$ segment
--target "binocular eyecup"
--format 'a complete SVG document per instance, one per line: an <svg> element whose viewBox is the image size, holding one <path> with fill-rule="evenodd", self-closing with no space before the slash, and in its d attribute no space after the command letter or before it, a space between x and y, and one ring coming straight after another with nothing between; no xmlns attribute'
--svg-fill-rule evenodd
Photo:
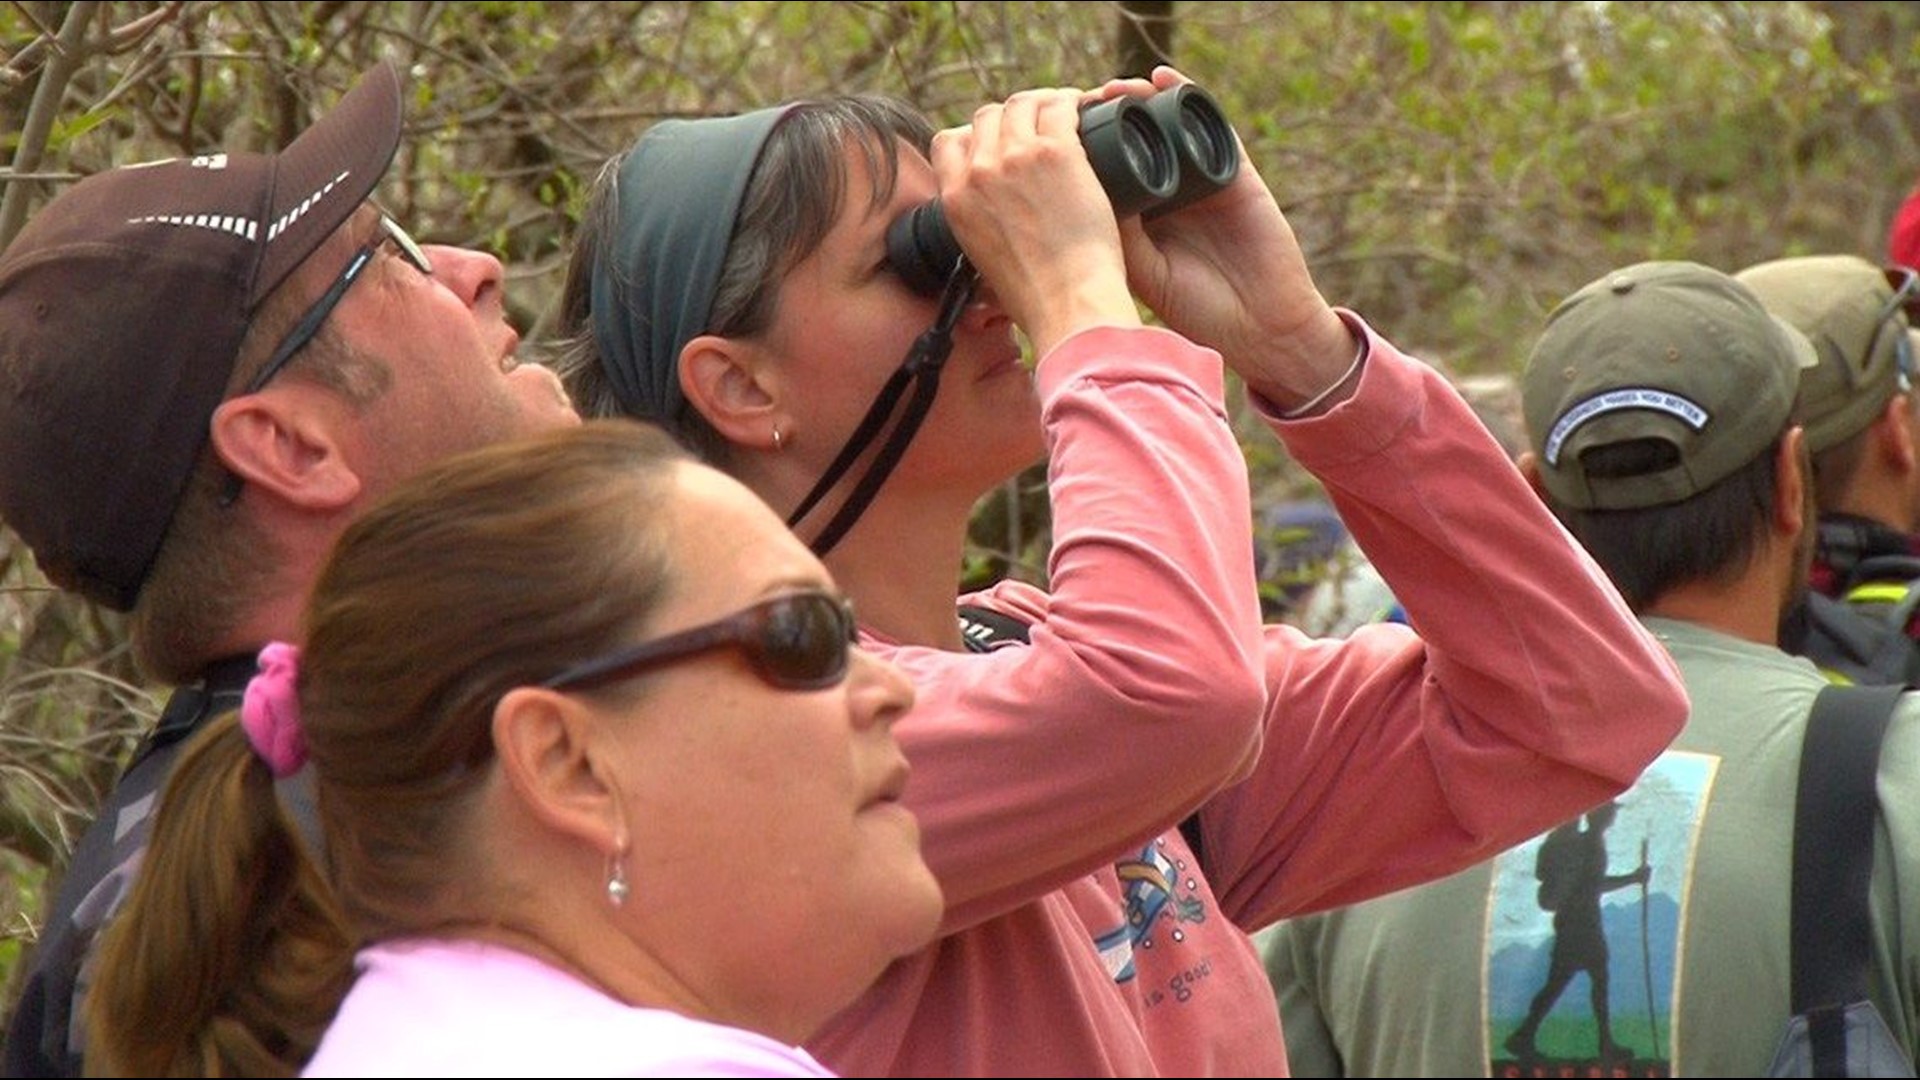
<svg viewBox="0 0 1920 1080"><path fill-rule="evenodd" d="M1227 186L1239 172L1240 156L1235 136L1215 100L1198 87L1188 83L1143 99L1119 96L1081 111L1079 140L1118 218L1141 214L1155 216L1179 209ZM924 295L939 295L962 252L953 235L937 198L906 212L891 223L886 239L890 266L912 289Z"/></svg>

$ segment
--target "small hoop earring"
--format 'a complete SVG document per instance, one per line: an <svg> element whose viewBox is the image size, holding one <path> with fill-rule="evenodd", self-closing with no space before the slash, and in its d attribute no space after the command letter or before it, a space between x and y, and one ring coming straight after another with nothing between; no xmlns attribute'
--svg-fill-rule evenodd
<svg viewBox="0 0 1920 1080"><path fill-rule="evenodd" d="M779 427L775 426L772 431L772 435L773 447L776 452L783 450L783 433Z"/></svg>
<svg viewBox="0 0 1920 1080"><path fill-rule="evenodd" d="M607 882L605 888L608 901L615 909L623 906L631 892L626 876L624 865L625 850L621 849L608 856Z"/></svg>

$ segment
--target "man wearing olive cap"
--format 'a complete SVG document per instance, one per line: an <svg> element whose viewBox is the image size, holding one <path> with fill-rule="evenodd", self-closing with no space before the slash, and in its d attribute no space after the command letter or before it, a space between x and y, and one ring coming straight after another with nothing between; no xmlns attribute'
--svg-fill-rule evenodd
<svg viewBox="0 0 1920 1080"><path fill-rule="evenodd" d="M1799 406L1811 459L1819 517L1811 586L1821 595L1846 601L1863 619L1891 619L1910 636L1920 637L1920 587L1920 549L1913 534L1920 521L1920 417L1916 417L1912 383L1914 356L1909 317L1920 312L1920 275L1903 267L1882 268L1850 254L1775 259L1736 274L1772 312L1807 334L1821 361L1803 377ZM1804 620L1789 623L1787 648L1827 661L1809 640Z"/></svg>
<svg viewBox="0 0 1920 1080"><path fill-rule="evenodd" d="M1602 898L1606 1000L1593 1000L1579 980L1543 1017L1528 1016L1556 947L1542 837L1437 883L1283 924L1267 947L1295 1076L1600 1075L1766 1075L1788 1018L1793 811L1802 738L1825 677L1812 663L1776 647L1781 612L1805 587L1813 527L1804 432L1795 413L1801 374L1815 363L1815 348L1732 276L1691 262L1648 262L1611 271L1558 305L1530 357L1522 386L1531 446L1521 465L1551 508L1608 572L1630 605L1677 661L1693 706L1682 734L1618 802L1605 875L1645 877ZM1920 700L1908 692L1896 707L1879 762L1880 830L1871 894L1877 948L1870 982L1878 1011L1910 1057L1920 1022L1920 877Z"/></svg>

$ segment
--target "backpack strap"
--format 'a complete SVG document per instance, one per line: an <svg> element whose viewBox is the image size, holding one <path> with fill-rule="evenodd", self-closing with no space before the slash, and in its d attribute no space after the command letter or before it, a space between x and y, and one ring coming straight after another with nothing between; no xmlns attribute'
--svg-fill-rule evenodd
<svg viewBox="0 0 1920 1080"><path fill-rule="evenodd" d="M1868 894L1877 801L1875 787L1881 742L1904 687L1896 686L1826 686L1818 695L1804 736L1795 807L1791 912L1791 1011L1807 1017L1815 1076L1846 1076L1845 1005L1866 998L1871 942Z"/></svg>
<svg viewBox="0 0 1920 1080"><path fill-rule="evenodd" d="M1920 605L1920 576L1895 580L1885 579L1861 582L1850 587L1843 595L1851 605L1888 605L1887 622L1904 633L1916 610Z"/></svg>
<svg viewBox="0 0 1920 1080"><path fill-rule="evenodd" d="M199 682L178 687L173 691L157 723L132 754L122 774L130 771L153 753L191 736L211 717L240 706L246 685L256 672L256 653L245 653L223 658L208 666Z"/></svg>
<svg viewBox="0 0 1920 1080"><path fill-rule="evenodd" d="M1834 568L1842 580L1850 580L1855 569L1875 548L1873 526L1868 522L1860 518L1822 515L1816 523L1817 544L1821 560Z"/></svg>
<svg viewBox="0 0 1920 1080"><path fill-rule="evenodd" d="M1844 601L1808 590L1783 620L1781 636L1783 649L1813 659L1825 669L1836 671L1846 677L1842 681L1880 681L1871 678L1872 663L1884 639L1879 623Z"/></svg>
<svg viewBox="0 0 1920 1080"><path fill-rule="evenodd" d="M1886 630L1872 658L1868 661L1870 670L1889 674L1898 673L1908 685L1920 687L1920 651L1907 631L1920 607L1920 579L1870 581L1853 585L1844 594L1845 602L1853 609L1871 617Z"/></svg>
<svg viewBox="0 0 1920 1080"><path fill-rule="evenodd" d="M963 639L969 651L985 653L1009 643L1030 644L1029 625L1022 620L995 609L977 605L960 605L958 611ZM1199 813L1197 809L1180 822L1179 829L1204 873L1205 863Z"/></svg>
<svg viewBox="0 0 1920 1080"><path fill-rule="evenodd" d="M1845 594L1862 585L1890 583L1904 585L1920 577L1920 555L1908 553L1893 553L1857 557L1845 574L1839 592Z"/></svg>

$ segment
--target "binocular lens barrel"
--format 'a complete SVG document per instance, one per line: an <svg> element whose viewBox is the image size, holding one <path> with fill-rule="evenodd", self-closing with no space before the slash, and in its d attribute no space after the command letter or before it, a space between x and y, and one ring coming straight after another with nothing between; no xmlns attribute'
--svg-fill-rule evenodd
<svg viewBox="0 0 1920 1080"><path fill-rule="evenodd" d="M1174 195L1181 178L1175 146L1177 141L1139 99L1122 97L1108 100L1082 111L1078 134L1085 152L1118 217L1128 217L1150 209Z"/></svg>
<svg viewBox="0 0 1920 1080"><path fill-rule="evenodd" d="M1126 97L1110 99L1082 111L1078 135L1095 173L1120 218L1140 214L1155 216L1183 207L1227 186L1237 174L1241 157L1235 135L1215 101L1197 86L1187 84L1141 99ZM887 242L890 266L910 287L925 295L939 295L962 252L936 199L903 213L889 227Z"/></svg>
<svg viewBox="0 0 1920 1080"><path fill-rule="evenodd" d="M1152 216L1177 210L1227 186L1236 176L1241 159L1235 134L1212 98L1190 83L1147 99L1146 109L1154 115L1160 129L1168 132L1179 159L1179 182L1177 191L1147 211Z"/></svg>

